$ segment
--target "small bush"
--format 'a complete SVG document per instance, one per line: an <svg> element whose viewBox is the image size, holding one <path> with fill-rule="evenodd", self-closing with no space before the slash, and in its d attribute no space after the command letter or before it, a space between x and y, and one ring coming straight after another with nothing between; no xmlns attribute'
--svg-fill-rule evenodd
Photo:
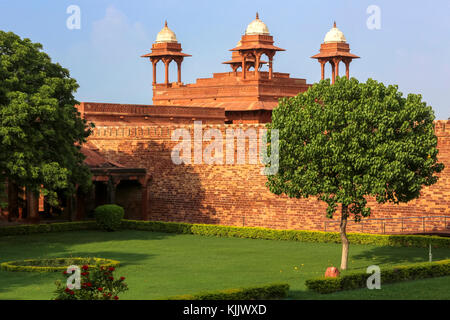
<svg viewBox="0 0 450 320"><path fill-rule="evenodd" d="M114 276L115 269L113 266L109 267L99 266L91 267L87 265L81 266L81 281L79 290L75 288L71 289L67 287L67 279L63 284L60 280L55 282L57 288L55 292L56 295L55 300L119 300L119 293L129 290L127 284L124 282L125 278L123 277L118 278ZM63 274L67 277L71 276L65 270Z"/></svg>
<svg viewBox="0 0 450 320"><path fill-rule="evenodd" d="M390 283L435 277L438 277L450 275L450 260L442 260L434 262L419 263L381 268L381 283ZM370 275L369 273L359 271L361 272L353 272L344 274L336 278L324 278L310 279L305 282L308 289L324 294L326 294L338 291L365 288L367 279Z"/></svg>
<svg viewBox="0 0 450 320"><path fill-rule="evenodd" d="M289 284L285 283L276 284L271 284L260 286L256 286L244 288L230 289L207 292L202 292L197 294L172 296L163 300L257 300L278 299L282 299L287 297L289 290Z"/></svg>
<svg viewBox="0 0 450 320"><path fill-rule="evenodd" d="M106 205L102 205L96 208L94 213L97 224L101 229L108 231L115 231L119 229L124 215L124 209L117 205L111 204Z"/></svg>

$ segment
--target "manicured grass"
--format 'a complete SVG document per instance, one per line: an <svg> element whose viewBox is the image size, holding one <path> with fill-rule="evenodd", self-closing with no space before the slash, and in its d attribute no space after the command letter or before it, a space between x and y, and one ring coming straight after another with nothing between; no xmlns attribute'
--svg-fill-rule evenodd
<svg viewBox="0 0 450 320"><path fill-rule="evenodd" d="M107 258L121 261L122 265L117 272L117 276L125 276L130 289L120 299L151 299L174 295L196 293L200 291L225 289L277 282L288 282L292 290L289 298L296 299L385 299L438 299L450 299L449 289L450 277L424 280L384 286L376 292L369 289L336 293L331 295L321 295L307 291L304 283L306 279L323 274L326 268L331 265L339 266L341 248L339 244L244 239L207 237L191 235L170 234L128 230L115 232L87 231L0 237L0 262L36 258L77 257L92 257ZM0 299L51 299L55 288L54 281L64 277L60 274L12 272L1 271L0 276ZM372 265L395 264L411 262L428 261L428 250L421 248L380 247L364 245L350 245L350 269L360 269ZM433 249L433 256L435 260L450 258L450 249Z"/></svg>

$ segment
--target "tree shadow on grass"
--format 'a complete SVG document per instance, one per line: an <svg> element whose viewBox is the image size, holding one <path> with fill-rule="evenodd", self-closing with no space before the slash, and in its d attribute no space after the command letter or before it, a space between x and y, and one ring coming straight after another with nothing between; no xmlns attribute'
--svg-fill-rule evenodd
<svg viewBox="0 0 450 320"><path fill-rule="evenodd" d="M420 262L427 262L429 259L429 248L405 247L373 247L361 253L355 254L352 258L359 259L373 260L373 264L390 264L388 265ZM432 248L432 253L433 261L441 260L450 258L450 249L444 248Z"/></svg>
<svg viewBox="0 0 450 320"><path fill-rule="evenodd" d="M51 291L57 288L53 283L58 279L63 280L62 276L59 272L49 273L19 272L0 271L0 300L12 300L35 299L35 300L42 299L46 299L45 294L49 290L42 290L42 296L27 296L32 291L39 291L43 288L48 287L52 287ZM7 294L12 292L16 294L13 296Z"/></svg>
<svg viewBox="0 0 450 320"><path fill-rule="evenodd" d="M87 245L92 248L106 246L110 248L126 246L126 242L131 241L157 241L176 236L175 234L145 231L125 230L114 232L92 231L78 231L28 235L8 236L0 237L0 262L16 260L36 258L58 254L70 253L80 249L70 249L79 246Z"/></svg>

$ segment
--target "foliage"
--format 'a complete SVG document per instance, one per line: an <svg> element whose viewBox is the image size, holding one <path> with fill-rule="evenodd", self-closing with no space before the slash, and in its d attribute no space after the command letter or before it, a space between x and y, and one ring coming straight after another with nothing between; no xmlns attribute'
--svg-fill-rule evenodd
<svg viewBox="0 0 450 320"><path fill-rule="evenodd" d="M419 197L421 188L435 183L438 179L434 174L443 170L443 164L437 162L437 138L434 131L434 112L422 99L421 95L411 93L405 99L395 85L387 86L371 79L364 83L342 77L332 86L328 79L314 85L306 92L295 97L282 99L278 107L273 111L272 123L268 124L269 132L273 129L279 129L279 169L276 175L268 176L268 186L271 192L297 198L315 196L328 203L327 216L331 218L340 204L347 206L350 214L357 220L370 214L370 208L366 207L366 196L374 196L379 203L394 202L392 203L406 202Z"/></svg>
<svg viewBox="0 0 450 320"><path fill-rule="evenodd" d="M441 260L441 261L395 266L381 268L381 283L390 283L436 277L446 276L450 275L450 260ZM320 278L307 280L305 283L308 289L324 294L338 291L362 288L366 287L366 282L370 274L363 272L353 272L344 274L336 278Z"/></svg>
<svg viewBox="0 0 450 320"><path fill-rule="evenodd" d="M71 257L69 258L63 258L41 259L32 259L22 260L16 261L4 262L0 264L0 270L6 271L27 272L54 272L66 270L68 266L75 265L88 265L89 267L93 267L98 265L104 267L116 267L120 266L120 262L115 260L106 259L100 258L89 258Z"/></svg>
<svg viewBox="0 0 450 320"><path fill-rule="evenodd" d="M342 77L333 86L328 79L314 85L306 92L292 98L281 99L279 105L272 113L272 122L268 124L268 137L270 138L274 129L278 130L279 140L278 165L276 174L268 176L267 186L271 192L277 195L285 194L290 197L297 198L314 196L327 203L326 216L332 218L340 203L341 207L341 221L340 230L342 245L341 269L347 269L349 239L346 235L347 220L351 215L355 221L370 215L371 211L367 204L367 197L373 197L379 203L391 202L396 204L418 198L422 187L434 184L437 180L435 173L442 172L444 165L437 162L437 139L434 129L434 112L422 99L421 95L409 94L405 99L395 85L386 86L371 79L364 83ZM271 152L269 143L268 150L269 157Z"/></svg>
<svg viewBox="0 0 450 320"><path fill-rule="evenodd" d="M124 216L124 209L118 205L112 204L108 204L106 205L102 205L96 208L94 213L97 224L100 228L109 231L114 231L119 229L121 225L121 222Z"/></svg>
<svg viewBox="0 0 450 320"><path fill-rule="evenodd" d="M28 38L22 39L14 33L0 31L0 182L7 178L12 182L36 193L40 192L47 197L50 204L57 205L57 192L63 190L68 194L72 194L77 184L86 189L91 185L90 171L83 163L84 157L80 151L80 146L90 134L92 125L83 120L74 105L78 103L74 98L73 94L78 87L76 80L70 77L69 71L57 63L53 63L48 55L42 51L42 44L32 42Z"/></svg>
<svg viewBox="0 0 450 320"><path fill-rule="evenodd" d="M55 292L56 295L55 300L118 300L120 293L128 290L128 285L124 282L125 278L123 277L118 278L114 275L115 269L112 265L111 267L97 266L93 268L87 265L83 265L81 268L81 289L70 289L66 286L66 282L57 281L56 284L57 288ZM63 274L70 276L65 270Z"/></svg>
<svg viewBox="0 0 450 320"><path fill-rule="evenodd" d="M120 228L126 230L138 230L156 232L187 234L192 234L205 236L228 237L259 239L292 241L326 243L340 243L339 233L335 232L312 231L302 230L284 230L254 227L241 227L217 225L180 223L174 222L149 221L133 220L122 220ZM349 233L348 237L351 242L357 244L384 246L409 247L418 247L427 248L430 244L435 248L450 248L450 238L435 236L407 235L389 235L379 234ZM24 225L0 227L0 236L26 235L37 233L64 232L68 231L91 230L99 229L95 221L83 221L81 222L73 222L31 225Z"/></svg>
<svg viewBox="0 0 450 320"><path fill-rule="evenodd" d="M191 234L207 236L247 238L255 239L278 240L283 240L305 242L332 243L340 243L340 234L336 232L310 231L302 230L283 230L255 227L242 227L215 225L152 221L145 221L123 220L121 228L129 230L141 230L159 232L186 234ZM431 244L435 248L450 248L450 238L435 236L405 235L385 235L377 234L349 233L348 238L352 243L359 244L382 246L415 247L427 247Z"/></svg>
<svg viewBox="0 0 450 320"><path fill-rule="evenodd" d="M289 290L289 284L285 283L275 283L277 284L272 284L242 288L230 289L207 292L202 292L197 294L187 295L179 295L161 299L164 300L255 300L278 299L282 299L287 297Z"/></svg>

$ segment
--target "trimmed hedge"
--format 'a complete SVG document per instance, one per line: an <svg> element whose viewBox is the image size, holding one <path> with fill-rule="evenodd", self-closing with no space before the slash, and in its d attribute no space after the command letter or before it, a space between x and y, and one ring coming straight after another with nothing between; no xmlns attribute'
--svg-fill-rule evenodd
<svg viewBox="0 0 450 320"><path fill-rule="evenodd" d="M69 231L90 230L94 230L99 228L96 225L95 221L82 221L78 222L69 222L57 223L43 224L21 225L2 227L0 227L0 236L17 235L24 235L40 233L61 232Z"/></svg>
<svg viewBox="0 0 450 320"><path fill-rule="evenodd" d="M130 230L138 230L169 233L188 234L192 234L205 236L230 237L275 240L282 240L306 242L335 243L342 243L338 232L309 231L305 230L279 230L266 228L225 226L221 225L195 224L170 222L132 220L122 220L121 225L121 229ZM381 246L416 247L427 247L431 244L435 248L450 248L450 238L435 236L407 235L390 235L355 233L348 233L348 237L351 244L361 244ZM5 235L15 235L67 231L92 230L99 230L95 221L84 221L80 222L70 222L35 225L24 225L0 227L0 236Z"/></svg>
<svg viewBox="0 0 450 320"><path fill-rule="evenodd" d="M202 292L197 294L188 295L179 295L161 299L159 300L259 300L282 299L287 297L289 290L289 284L285 283L276 283L265 285L242 288L230 289L206 292Z"/></svg>
<svg viewBox="0 0 450 320"><path fill-rule="evenodd" d="M198 224L194 224L170 222L148 221L122 220L122 229L140 230L158 232L186 234L192 234L206 236L230 237L275 240L285 240L305 242L336 243L341 243L340 234L336 232L310 231L302 230L282 230L254 227L241 227L217 225ZM423 247L428 247L430 243L434 248L450 248L450 238L434 236L406 235L388 235L355 233L348 233L348 237L351 244L366 244L380 246Z"/></svg>
<svg viewBox="0 0 450 320"><path fill-rule="evenodd" d="M4 271L23 272L53 272L64 271L71 265L77 265L79 266L87 264L91 269L98 266L109 267L120 267L120 262L115 260L99 258L77 258L65 258L43 259L31 259L16 261L5 262L0 264L0 270Z"/></svg>
<svg viewBox="0 0 450 320"><path fill-rule="evenodd" d="M381 268L381 284L437 277L446 276L450 275L450 259L433 262L419 263ZM319 278L306 280L305 283L309 290L324 294L332 293L339 291L357 289L366 287L367 279L371 274L362 271L342 274L340 277L334 278L327 278L323 277Z"/></svg>

